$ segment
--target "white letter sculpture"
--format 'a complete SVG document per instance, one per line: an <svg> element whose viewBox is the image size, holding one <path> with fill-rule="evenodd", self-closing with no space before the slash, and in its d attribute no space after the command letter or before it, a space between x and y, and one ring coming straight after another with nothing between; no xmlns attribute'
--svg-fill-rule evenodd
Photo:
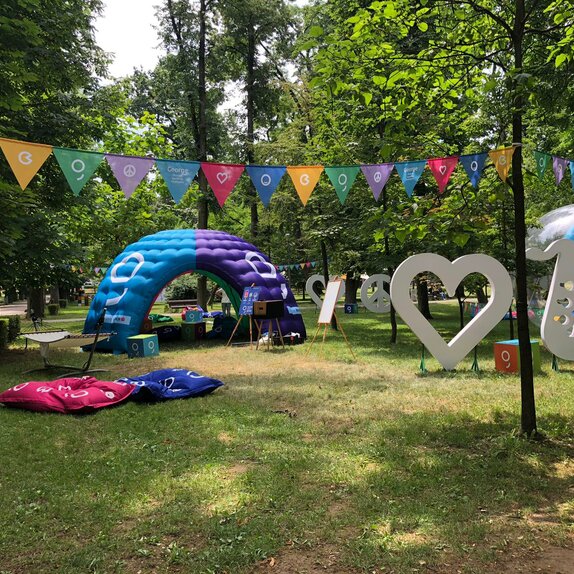
<svg viewBox="0 0 574 574"><path fill-rule="evenodd" d="M397 269L391 281L391 299L396 310L425 346L446 370L452 370L502 319L511 305L513 294L510 276L502 264L492 257L482 254L465 255L452 262L445 258L436 254L427 253L412 256L405 260ZM480 273L488 279L491 287L491 296L486 306L447 344L444 340L413 303L409 294L411 282L415 276L429 270L441 279L448 293L452 298L459 283L469 274Z"/></svg>
<svg viewBox="0 0 574 574"><path fill-rule="evenodd" d="M529 259L537 261L546 261L558 255L541 324L541 337L546 347L555 355L566 360L574 360L574 335L573 331L574 291L574 241L567 239L559 239L548 246L545 251L535 248L527 249L526 254Z"/></svg>

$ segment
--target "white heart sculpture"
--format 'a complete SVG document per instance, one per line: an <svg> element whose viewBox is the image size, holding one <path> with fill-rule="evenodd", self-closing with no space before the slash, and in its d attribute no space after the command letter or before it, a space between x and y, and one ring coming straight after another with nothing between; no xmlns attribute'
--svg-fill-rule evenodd
<svg viewBox="0 0 574 574"><path fill-rule="evenodd" d="M395 272L391 281L391 299L396 310L429 351L446 370L452 370L502 319L511 305L513 294L510 276L502 264L492 257L482 254L465 255L452 262L437 254L426 253L412 256L401 263ZM457 286L468 274L479 273L488 278L491 288L491 296L486 306L447 344L444 340L413 303L410 298L410 286L414 276L429 270L441 279L449 295L453 296Z"/></svg>
<svg viewBox="0 0 574 574"><path fill-rule="evenodd" d="M229 180L230 175L226 172L218 172L216 176L217 179L221 185L227 181L228 178Z"/></svg>

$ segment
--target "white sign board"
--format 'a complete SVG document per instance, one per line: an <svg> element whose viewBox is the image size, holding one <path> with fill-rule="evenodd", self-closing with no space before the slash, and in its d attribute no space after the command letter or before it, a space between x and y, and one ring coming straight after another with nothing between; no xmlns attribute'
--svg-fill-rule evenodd
<svg viewBox="0 0 574 574"><path fill-rule="evenodd" d="M343 280L329 281L328 282L318 321L318 325L325 324L329 324L331 320L337 302L341 296L343 288Z"/></svg>

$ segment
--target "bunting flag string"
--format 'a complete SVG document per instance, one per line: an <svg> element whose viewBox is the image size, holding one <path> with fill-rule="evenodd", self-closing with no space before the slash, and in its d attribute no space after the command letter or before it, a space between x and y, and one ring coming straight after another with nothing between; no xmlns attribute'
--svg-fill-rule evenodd
<svg viewBox="0 0 574 574"><path fill-rule="evenodd" d="M305 261L307 262L295 263L283 264L275 266L278 271L284 271L302 269L309 269L314 268L320 263L316 261Z"/></svg>
<svg viewBox="0 0 574 574"><path fill-rule="evenodd" d="M516 145L480 153L419 160L376 164L329 166L324 167L320 165L288 166L246 165L162 159L151 157L142 157L74 149L22 141L0 137L0 146L20 186L24 190L48 158L53 153L74 195L78 195L105 158L126 198L130 197L155 164L175 202L180 203L201 168L219 204L222 208L245 170L248 174L264 206L268 207L274 193L287 172L303 205L306 206L324 171L327 175L341 204L345 203L359 172L363 174L377 202L395 168L410 198L427 165L437 183L439 193L443 194L459 161L471 183L477 189L488 156L493 162L499 176L504 182L508 178ZM571 173L571 182L574 189L574 161L536 150L534 154L537 176L542 179L551 159L556 183L560 184L568 167Z"/></svg>

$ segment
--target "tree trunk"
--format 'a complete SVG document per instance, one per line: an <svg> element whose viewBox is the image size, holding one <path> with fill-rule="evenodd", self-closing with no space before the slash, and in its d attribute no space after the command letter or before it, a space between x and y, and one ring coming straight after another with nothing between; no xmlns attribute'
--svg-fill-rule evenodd
<svg viewBox="0 0 574 574"><path fill-rule="evenodd" d="M392 344L396 344L398 331L397 327L396 312L391 300L390 311L391 334L390 343ZM390 259L391 255L390 250L390 242L386 231L385 230L384 241L384 252L386 257ZM386 212L388 205L386 186L382 189L382 198L383 210ZM389 276L391 280L394 272L394 267L387 266ZM383 284L384 288L390 293L390 284Z"/></svg>
<svg viewBox="0 0 574 574"><path fill-rule="evenodd" d="M427 320L432 320L433 318L430 311L429 303L428 288L427 281L419 277L415 280L417 292L417 301L418 309Z"/></svg>
<svg viewBox="0 0 574 574"><path fill-rule="evenodd" d="M501 207L502 217L502 240L505 256L508 252L508 245L506 211L506 204L503 199ZM509 309L509 339L512 340L515 338L514 331L514 319L512 315L512 302Z"/></svg>
<svg viewBox="0 0 574 574"><path fill-rule="evenodd" d="M28 297L28 306L27 317L31 319L32 315L41 318L43 318L45 314L45 293L44 289L38 288L34 288L30 290Z"/></svg>
<svg viewBox="0 0 574 574"><path fill-rule="evenodd" d="M455 291L455 295L457 299L459 307L459 322L460 330L464 329L464 304L465 296L463 284L459 284Z"/></svg>
<svg viewBox="0 0 574 574"><path fill-rule="evenodd" d="M345 304L357 304L357 290L361 284L361 280L351 274L347 274L347 277L345 281L345 288L346 286L345 295Z"/></svg>
<svg viewBox="0 0 574 574"><path fill-rule="evenodd" d="M254 143L255 139L254 134L255 103L255 74L256 52L256 45L255 32L253 22L250 21L248 30L247 73L246 99L247 107L247 131L246 152L247 164L255 164ZM250 179L248 190L250 207L251 226L250 227L251 235L253 242L257 238L259 231L259 219L257 201L257 194Z"/></svg>
<svg viewBox="0 0 574 574"><path fill-rule="evenodd" d="M320 243L323 265L323 273L325 285L325 289L327 287L329 280L328 258L327 254L327 250L325 242L322 239ZM338 330L337 323L334 313L331 319L331 326L333 330Z"/></svg>
<svg viewBox="0 0 574 574"><path fill-rule="evenodd" d="M512 82L512 95L513 99L512 118L513 143L518 144L513 155L512 163L515 229L516 284L517 290L516 304L517 312L517 324L520 359L521 389L521 431L529 437L536 434L537 428L534 389L534 381L527 308L527 284L526 243L525 204L524 184L522 168L523 114L526 103L522 87L518 85L517 75L522 72L523 60L523 47L525 12L525 0L515 0L515 17L512 36L514 53L514 74Z"/></svg>
<svg viewBox="0 0 574 574"><path fill-rule="evenodd" d="M50 304L59 304L60 297L59 293L60 293L58 285L57 285L50 287Z"/></svg>
<svg viewBox="0 0 574 574"><path fill-rule="evenodd" d="M488 303L488 298L485 293L484 288L478 286L475 290L475 294L477 298L477 302L480 304L485 305Z"/></svg>
<svg viewBox="0 0 574 574"><path fill-rule="evenodd" d="M206 0L200 0L199 23L199 42L198 65L198 90L199 112L198 131L199 139L198 143L199 161L207 161L207 126L206 119L207 101L206 76ZM198 201L198 229L207 229L208 226L207 179L201 170L199 177L200 197ZM198 305L206 309L208 299L207 278L201 275L198 279L198 294L197 292Z"/></svg>

